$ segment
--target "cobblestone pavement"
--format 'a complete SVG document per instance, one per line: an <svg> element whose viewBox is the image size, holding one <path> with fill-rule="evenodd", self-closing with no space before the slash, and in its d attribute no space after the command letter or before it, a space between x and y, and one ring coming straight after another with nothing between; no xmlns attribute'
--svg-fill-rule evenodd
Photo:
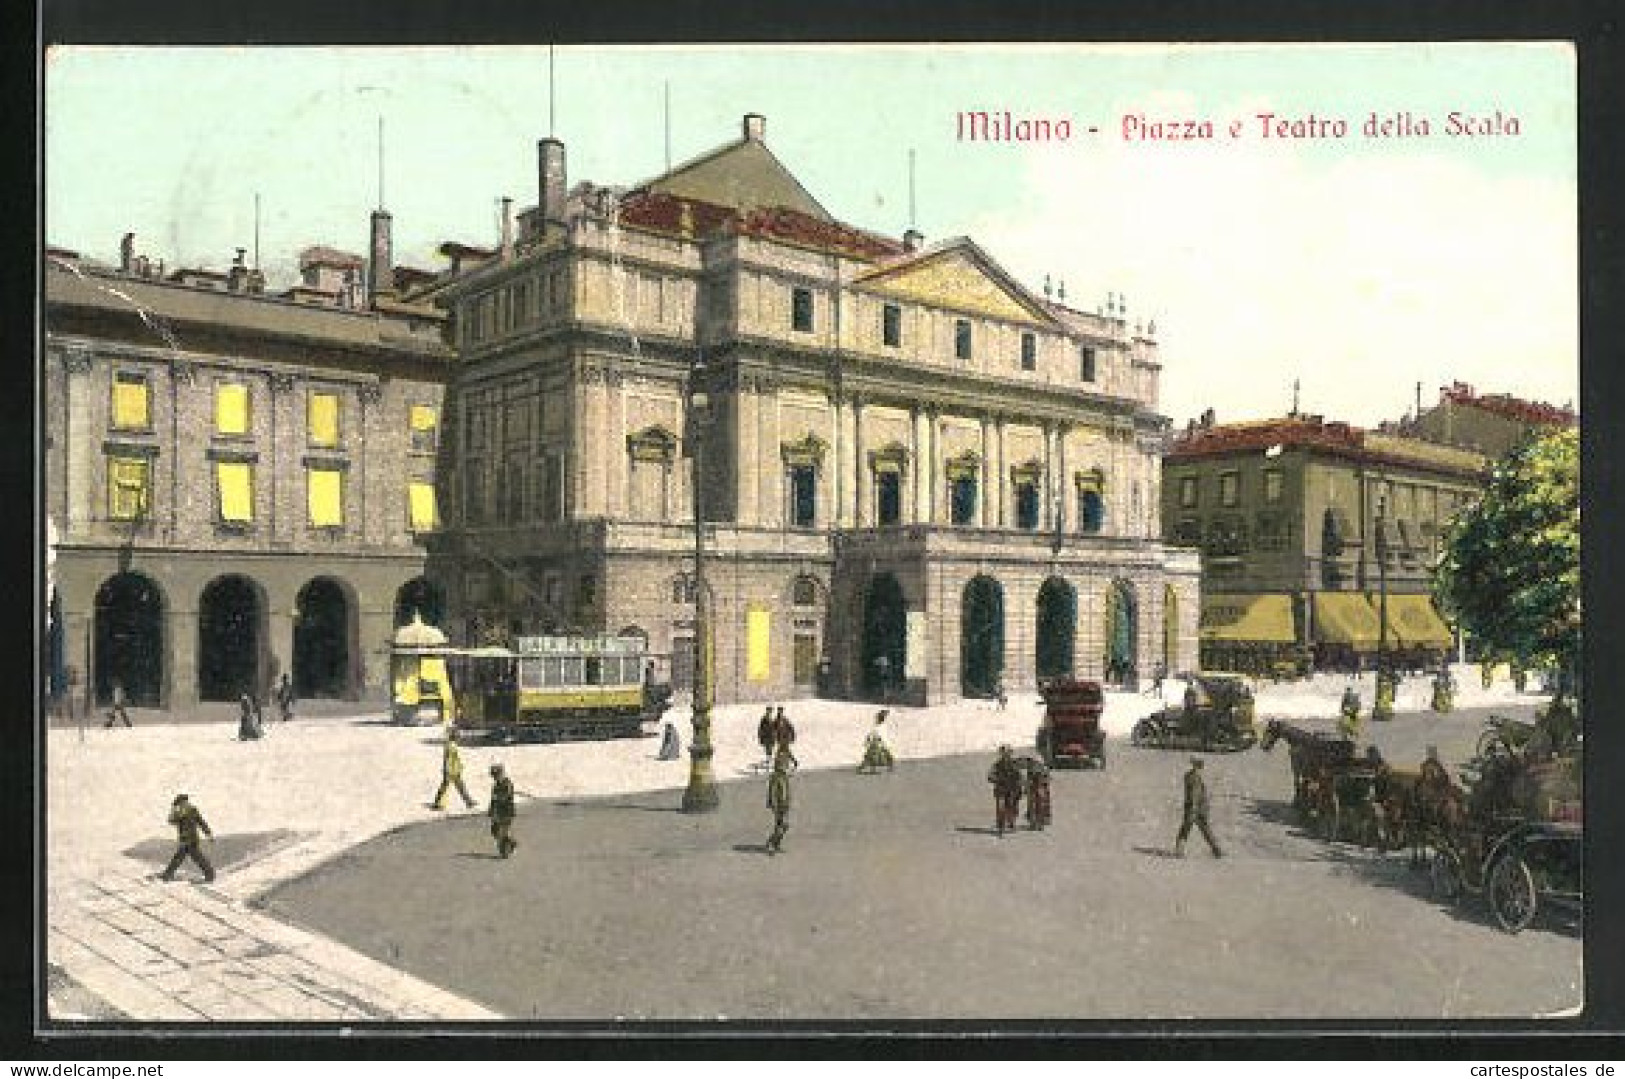
<svg viewBox="0 0 1625 1079"><path fill-rule="evenodd" d="M113 1020L351 1023L384 1019L494 1019L498 1013L420 979L270 916L256 906L258 897L384 832L438 819L451 831L483 824L433 813L426 804L439 778L440 731L391 725L378 715L320 715L271 724L265 741L236 742L234 722L190 715L168 724L144 716L135 729L53 726L46 743L48 1008L51 1019L72 1024ZM466 774L483 800L486 764L503 759L526 803L678 788L688 762L656 760L655 738L543 746L465 745ZM1041 711L1035 699L1013 699L1004 711L976 701L930 709L893 709L889 733L900 761L985 751L1004 741L1029 745ZM873 706L841 702L787 702L801 732L796 748L806 770L850 765L873 716ZM218 879L210 886L183 880L167 884L152 879L173 849L173 830L164 824L169 802L187 791L214 827ZM716 768L723 778L753 775L757 706L731 706L715 713ZM1260 714L1329 715L1341 681L1266 689L1260 692ZM1119 735L1159 702L1148 696L1110 693L1106 726ZM687 715L679 711L670 716L686 733ZM1509 688L1487 699L1511 701Z"/></svg>

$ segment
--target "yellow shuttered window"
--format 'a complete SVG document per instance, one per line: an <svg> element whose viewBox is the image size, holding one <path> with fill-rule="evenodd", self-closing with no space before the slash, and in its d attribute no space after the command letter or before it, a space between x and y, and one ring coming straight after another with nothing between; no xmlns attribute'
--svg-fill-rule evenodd
<svg viewBox="0 0 1625 1079"><path fill-rule="evenodd" d="M110 457L108 461L108 481L109 515L114 520L135 520L146 516L149 500L150 463L144 458Z"/></svg>
<svg viewBox="0 0 1625 1079"><path fill-rule="evenodd" d="M344 523L343 500L343 471L336 469L310 468L307 472L307 494L310 524L315 527L341 527Z"/></svg>
<svg viewBox="0 0 1625 1079"><path fill-rule="evenodd" d="M438 523L434 485L426 482L410 482L409 487L409 521L411 532L424 532L433 531Z"/></svg>
<svg viewBox="0 0 1625 1079"><path fill-rule="evenodd" d="M309 395L308 412L309 444L317 446L335 446L339 445L340 425L339 399L335 394L314 392Z"/></svg>
<svg viewBox="0 0 1625 1079"><path fill-rule="evenodd" d="M252 522L254 515L253 466L249 463L221 461L216 463L216 474L220 520L224 522L247 523Z"/></svg>
<svg viewBox="0 0 1625 1079"><path fill-rule="evenodd" d="M747 613L747 681L764 682L770 679L771 612L764 609L749 609Z"/></svg>
<svg viewBox="0 0 1625 1079"><path fill-rule="evenodd" d="M112 413L112 424L115 428L142 430L150 429L150 411L149 388L146 379L140 376L117 375L113 384Z"/></svg>
<svg viewBox="0 0 1625 1079"><path fill-rule="evenodd" d="M411 448L415 451L425 452L434 450L438 420L437 409L430 405L413 404L410 408L409 417Z"/></svg>
<svg viewBox="0 0 1625 1079"><path fill-rule="evenodd" d="M222 435L245 435L249 429L249 402L248 387L241 384L223 383L216 386L215 403L215 423L216 433Z"/></svg>

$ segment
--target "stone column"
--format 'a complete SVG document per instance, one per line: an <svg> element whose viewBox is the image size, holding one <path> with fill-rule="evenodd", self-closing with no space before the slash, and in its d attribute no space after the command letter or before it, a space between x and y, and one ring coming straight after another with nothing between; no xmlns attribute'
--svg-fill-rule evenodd
<svg viewBox="0 0 1625 1079"><path fill-rule="evenodd" d="M289 543L302 536L307 512L303 503L303 468L300 462L303 452L302 425L297 411L302 399L295 391L296 381L291 375L276 373L269 378L268 426L270 509L269 529L273 542Z"/></svg>
<svg viewBox="0 0 1625 1079"><path fill-rule="evenodd" d="M980 421L980 452L978 492L979 503L978 510L978 524L984 528L990 527L995 521L993 483L995 472L992 460L993 446L991 423L987 417L983 416Z"/></svg>
<svg viewBox="0 0 1625 1079"><path fill-rule="evenodd" d="M170 581L165 581L168 593L167 599L172 605L166 614L164 631L167 637L167 691L164 704L170 709L186 709L199 703L197 679L199 625L196 593L186 595Z"/></svg>
<svg viewBox="0 0 1625 1079"><path fill-rule="evenodd" d="M928 496L929 470L929 420L922 409L916 407L911 414L911 452L913 468L912 512L909 523L924 523L929 520Z"/></svg>
<svg viewBox="0 0 1625 1079"><path fill-rule="evenodd" d="M1008 488L1009 480L1007 462L1006 431L1006 419L1000 415L994 422L996 457L994 476L994 486L996 493L996 512L993 524L1000 528L1008 527Z"/></svg>
<svg viewBox="0 0 1625 1079"><path fill-rule="evenodd" d="M740 524L746 526L764 524L761 512L763 464L760 441L759 414L761 406L756 378L744 375L739 381L735 397L738 413L737 462L736 477ZM723 440L718 439L706 448L708 455L715 446L719 453ZM712 625L713 634L717 633L717 627Z"/></svg>
<svg viewBox="0 0 1625 1079"><path fill-rule="evenodd" d="M863 401L854 394L851 405L852 430L851 447L851 472L854 497L850 518L853 526L857 528L870 527L872 520L871 476L869 471L867 454L863 441Z"/></svg>
<svg viewBox="0 0 1625 1079"><path fill-rule="evenodd" d="M606 389L609 423L606 448L607 514L614 519L624 520L629 516L630 493L628 489L630 467L627 446L627 420L628 410L623 375L617 370L605 370Z"/></svg>
<svg viewBox="0 0 1625 1079"><path fill-rule="evenodd" d="M94 436L97 411L95 404L96 380L90 376L94 369L94 360L90 352L74 349L63 354L66 426L62 434L65 443L67 496L64 537L83 535L84 531L97 516L93 498L97 489L95 446L99 440Z"/></svg>

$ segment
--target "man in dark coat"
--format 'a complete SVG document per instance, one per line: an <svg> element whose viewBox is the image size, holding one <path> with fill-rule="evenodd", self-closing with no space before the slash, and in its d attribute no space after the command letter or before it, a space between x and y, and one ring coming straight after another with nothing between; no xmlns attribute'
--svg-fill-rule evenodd
<svg viewBox="0 0 1625 1079"><path fill-rule="evenodd" d="M782 840L788 829L788 818L791 802L790 775L796 765L786 745L781 744L774 756L772 772L769 778L766 805L774 814L774 825L765 845L768 855L775 855L780 852Z"/></svg>
<svg viewBox="0 0 1625 1079"><path fill-rule="evenodd" d="M510 832L515 816L515 793L512 781L506 774L502 763L491 764L492 787L489 799L490 830L501 858L508 858L517 845Z"/></svg>
<svg viewBox="0 0 1625 1079"><path fill-rule="evenodd" d="M296 698L289 674L284 671L275 690L275 701L278 707L281 721L286 722L292 718Z"/></svg>
<svg viewBox="0 0 1625 1079"><path fill-rule="evenodd" d="M774 755L775 737L775 727L773 709L771 705L766 707L758 725L758 742L762 749L764 761L770 763Z"/></svg>
<svg viewBox="0 0 1625 1079"><path fill-rule="evenodd" d="M1015 760L1010 745L1000 745L997 757L988 774L988 780L994 787L996 818L996 830L1001 837L1006 830L1015 828L1024 782L1022 770Z"/></svg>
<svg viewBox="0 0 1625 1079"><path fill-rule="evenodd" d="M1184 857L1185 842L1193 825L1199 829L1209 845L1215 858L1222 857L1222 852L1213 837L1208 823L1209 805L1208 794L1203 777L1203 759L1194 756L1191 760L1191 767L1184 776L1184 795L1182 824L1177 837L1174 852L1174 857Z"/></svg>
<svg viewBox="0 0 1625 1079"><path fill-rule="evenodd" d="M212 882L215 878L215 871L202 850L202 837L207 835L212 843L212 831L200 812L191 804L187 795L182 792L173 800L168 822L176 828L178 847L161 876L164 881L172 881L176 871L188 856L203 870L205 882Z"/></svg>
<svg viewBox="0 0 1625 1079"><path fill-rule="evenodd" d="M778 706L773 721L773 736L775 747L789 754L792 765L799 766L791 748L796 740L796 732L794 726L786 715L783 706Z"/></svg>

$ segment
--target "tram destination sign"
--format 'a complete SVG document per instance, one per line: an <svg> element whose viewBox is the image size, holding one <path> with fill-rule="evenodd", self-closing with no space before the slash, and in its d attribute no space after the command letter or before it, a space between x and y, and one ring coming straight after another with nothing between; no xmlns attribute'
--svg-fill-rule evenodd
<svg viewBox="0 0 1625 1079"><path fill-rule="evenodd" d="M637 637L603 636L522 636L514 639L514 651L523 655L621 655L636 654L642 651L643 642Z"/></svg>

